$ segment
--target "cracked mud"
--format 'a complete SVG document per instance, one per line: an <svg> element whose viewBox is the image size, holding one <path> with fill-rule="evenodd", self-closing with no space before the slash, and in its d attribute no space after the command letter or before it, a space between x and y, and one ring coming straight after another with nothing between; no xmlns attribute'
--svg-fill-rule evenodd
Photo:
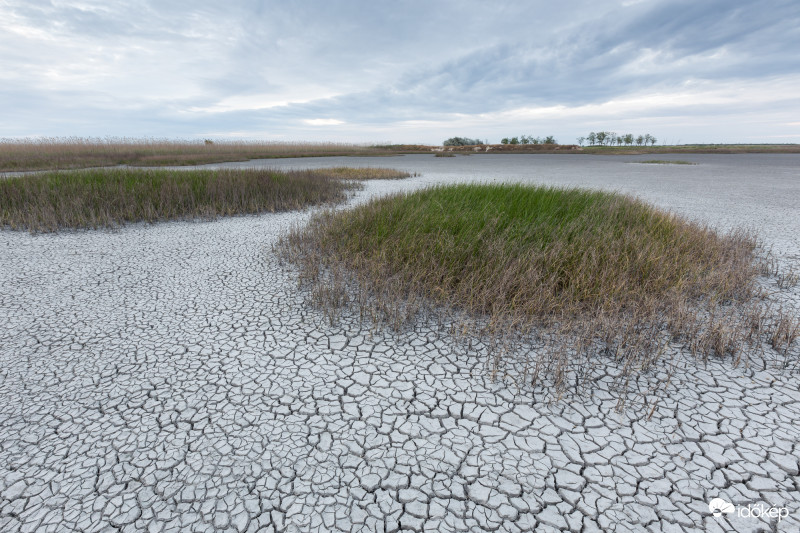
<svg viewBox="0 0 800 533"><path fill-rule="evenodd" d="M307 219L308 212L222 219L214 222L130 226L121 230L40 235L0 232L0 531L369 531L800 531L800 376L767 367L736 368L720 362L682 367L650 419L637 407L615 412L617 398L607 393L555 403L535 402L525 390L487 378L481 352L460 350L448 335L420 325L399 335L345 317L332 327L318 310L309 307L290 266L278 264L271 245L291 224ZM788 508L787 517L712 516L707 503L718 496L744 509L749 505ZM359 198L424 182L371 183Z"/></svg>

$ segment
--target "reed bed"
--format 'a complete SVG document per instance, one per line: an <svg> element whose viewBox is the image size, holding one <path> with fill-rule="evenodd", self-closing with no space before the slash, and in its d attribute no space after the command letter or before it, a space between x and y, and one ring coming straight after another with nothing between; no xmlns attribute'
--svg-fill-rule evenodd
<svg viewBox="0 0 800 533"><path fill-rule="evenodd" d="M343 143L276 142L270 141L135 139L131 138L112 138L102 139L72 137L68 138L0 139L0 171L53 170L125 165L142 166L167 166L190 165L269 158L329 156L373 156L412 152L418 149L412 146L377 146Z"/></svg>
<svg viewBox="0 0 800 533"><path fill-rule="evenodd" d="M407 173L389 169L370 168L348 169L343 168L288 171L263 169L188 170L128 169L97 169L49 172L0 180L0 227L37 232L50 232L65 228L87 228L110 227L132 222L200 218L208 219L221 216L300 209L311 205L343 201L346 197L346 191L358 187L357 183L347 180L406 177Z"/></svg>
<svg viewBox="0 0 800 533"><path fill-rule="evenodd" d="M297 228L283 238L278 247L285 258L300 265L300 282L311 284L313 300L335 318L337 308L355 306L364 317L400 328L423 311L449 317L438 321L492 349L491 371L525 383L550 383L560 395L573 383L585 383L605 355L623 370L618 378L624 382L649 369L676 344L687 347L700 359L716 356L742 361L744 346L760 346L768 339L775 350L788 352L797 337L797 319L767 305L757 279L765 272L762 251L754 234L741 231L722 234L655 208L632 197L596 191L515 185L455 185L384 197L350 210L328 211L316 216L307 227ZM513 347L527 346L525 354Z"/></svg>

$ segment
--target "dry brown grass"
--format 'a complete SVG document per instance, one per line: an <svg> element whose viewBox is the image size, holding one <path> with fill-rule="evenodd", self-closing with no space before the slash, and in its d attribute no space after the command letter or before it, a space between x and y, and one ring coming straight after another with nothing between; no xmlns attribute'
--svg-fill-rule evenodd
<svg viewBox="0 0 800 533"><path fill-rule="evenodd" d="M284 257L299 265L301 282L311 284L313 299L334 321L344 305L357 309L361 317L400 328L423 311L429 316L445 314L453 330L492 347L491 372L528 383L546 380L561 394L607 356L623 369L620 379L626 381L649 369L678 344L688 348L696 358L723 357L738 363L748 358L745 350L769 341L776 350L787 354L798 336L795 317L769 307L757 279L765 268L763 252L753 234L741 231L722 234L657 209L633 198L599 192L504 185L466 185L442 187L380 199L354 209L320 214L307 227L294 230L279 244Z"/></svg>
<svg viewBox="0 0 800 533"><path fill-rule="evenodd" d="M117 138L99 139L73 137L69 138L0 139L0 171L49 170L83 168L122 165L153 166L191 165L268 158L365 155L374 156L420 151L412 146L376 146L342 143L297 143L262 141L221 141Z"/></svg>

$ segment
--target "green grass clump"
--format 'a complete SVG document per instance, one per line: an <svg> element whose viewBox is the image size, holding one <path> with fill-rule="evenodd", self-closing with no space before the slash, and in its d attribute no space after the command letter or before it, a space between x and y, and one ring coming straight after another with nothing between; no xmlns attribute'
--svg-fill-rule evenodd
<svg viewBox="0 0 800 533"><path fill-rule="evenodd" d="M623 363L627 373L645 369L658 359L666 343L681 339L696 353L725 355L740 353L739 345L749 332L740 312L757 297L757 242L753 236L743 232L721 235L630 197L598 191L517 185L453 185L386 197L349 210L322 213L305 228L295 230L281 243L285 254L300 265L303 279L312 280L318 304L330 304L356 300L376 318L393 321L411 308L454 309L470 318L468 330L495 338L536 335L536 339L550 339L544 355L522 364L529 378L551 373L557 385L564 386L568 369L583 365L591 354L609 353ZM505 363L497 358L495 371ZM354 298L346 293L367 295Z"/></svg>
<svg viewBox="0 0 800 533"><path fill-rule="evenodd" d="M380 177L401 177L409 174L389 169L356 169L336 168L296 171L281 171L265 169L187 170L124 169L96 169L28 175L0 180L0 227L38 231L56 231L62 228L86 228L109 227L132 222L213 217L299 209L311 205L345 200L345 190L357 187L354 183L341 179L364 179Z"/></svg>
<svg viewBox="0 0 800 533"><path fill-rule="evenodd" d="M446 295L470 310L481 311L510 306L533 316L548 311L641 299L643 290L657 296L680 283L693 285L701 281L710 264L726 250L726 242L703 230L632 199L605 192L528 187L520 185L459 185L385 198L354 210L329 216L320 244L353 261L352 266L367 264L383 273L427 288L434 294ZM558 302L541 300L543 285Z"/></svg>

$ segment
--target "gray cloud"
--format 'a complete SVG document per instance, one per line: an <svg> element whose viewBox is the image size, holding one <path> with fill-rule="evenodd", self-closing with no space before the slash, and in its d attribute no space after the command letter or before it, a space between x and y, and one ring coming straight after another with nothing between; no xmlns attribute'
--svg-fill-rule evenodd
<svg viewBox="0 0 800 533"><path fill-rule="evenodd" d="M729 98L741 88L757 93L770 84L785 87L788 79L800 76L800 58L794 49L800 40L800 5L791 1L742 1L603 3L570 0L543 8L523 3L441 2L262 2L249 0L222 4L213 1L179 2L5 2L0 9L0 80L5 107L0 136L51 134L192 136L209 132L283 136L308 135L347 136L368 142L394 124L403 127L403 141L425 141L454 125L470 121L490 131L516 125L514 110L559 107L589 111L569 114L572 131L581 132L594 120L634 120L638 117L701 116L771 110L777 105L798 106L788 95L775 93L766 101L752 102L751 93ZM698 103L655 101L648 107L622 106L616 117L592 110L599 106L655 94L690 93L697 90ZM311 128L307 120L335 119L351 126ZM415 130L406 125L424 123Z"/></svg>

